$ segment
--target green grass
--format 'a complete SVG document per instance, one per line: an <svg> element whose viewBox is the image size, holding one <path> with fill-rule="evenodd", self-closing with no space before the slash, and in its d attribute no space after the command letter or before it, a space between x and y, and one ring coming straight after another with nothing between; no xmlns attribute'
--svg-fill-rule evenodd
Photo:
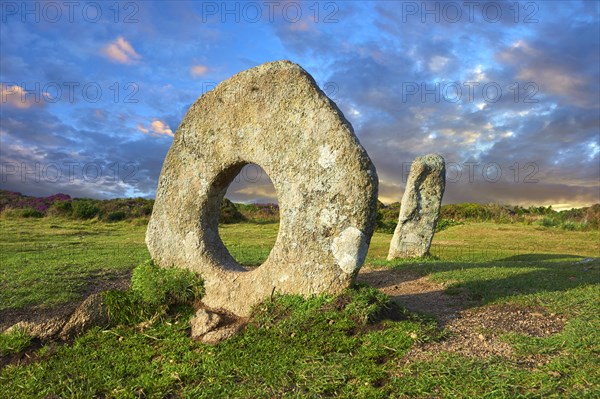
<svg viewBox="0 0 600 399"><path fill-rule="evenodd" d="M15 329L10 332L4 334L0 334L0 355L5 356L16 354L21 352L30 346L32 339L26 332L20 329Z"/></svg>
<svg viewBox="0 0 600 399"><path fill-rule="evenodd" d="M172 268L160 268L152 261L147 261L137 266L133 271L130 289L124 291L116 290L110 290L103 293L110 325L131 325L150 320L156 320L165 316L172 308L193 303L201 298L204 292L204 282L197 274L186 269Z"/></svg>
<svg viewBox="0 0 600 399"><path fill-rule="evenodd" d="M279 227L279 223L276 222L272 223L264 223L258 224L250 223L228 224L223 224L219 226L219 233L225 245L236 260L241 264L245 266L257 266L264 262L268 256L276 240Z"/></svg>
<svg viewBox="0 0 600 399"><path fill-rule="evenodd" d="M47 307L64 303L81 297L93 282L98 280L109 281L131 271L135 265L150 257L144 242L145 226L136 226L128 222L110 223L102 223L94 220L88 221L77 221L61 219L44 218L40 219L0 219L0 229L2 233L0 244L0 310L15 309L31 306Z"/></svg>
<svg viewBox="0 0 600 399"><path fill-rule="evenodd" d="M134 327L123 326L104 331L95 329L80 337L72 345L55 348L49 355L47 346L34 353L39 361L24 367L8 367L0 375L0 397L43 397L47 395L78 397L106 396L111 397L164 397L171 396L197 398L232 397L305 397L327 395L386 397L380 387L388 377L387 365L410 349L415 337L432 329L431 324L408 321L385 320L385 311L393 307L388 298L370 287L347 291L342 299L323 295L306 301L298 296L277 296L260 307L254 320L243 333L213 348L189 339L186 321L193 311L190 307L180 309L176 315L140 332ZM363 333L359 331L370 326L380 326L372 331Z"/></svg>
<svg viewBox="0 0 600 399"><path fill-rule="evenodd" d="M243 333L214 347L190 340L187 322L193 311L189 301L197 292L171 303L157 320L144 326L135 323L152 316L151 312L120 318L109 330L93 329L67 345L46 344L28 354L34 361L0 369L0 398L53 397L182 397L197 398L346 397L350 398L427 397L547 398L552 397L594 398L600 396L600 374L598 364L600 352L600 261L581 261L599 255L599 231L567 231L535 226L468 223L437 232L431 258L389 262L385 260L391 235L375 233L365 267L397 268L444 283L449 294L464 293L471 307L502 303L543 307L568 319L563 332L542 338L512 333L500 337L514 348L514 357L471 358L446 352L434 353L428 359L407 363L403 358L412 345L439 340L444 336L432 320L395 307L386 296L367 286L350 289L341 297L319 296L308 299L278 295L258 306L256 315ZM21 220L1 220L0 310L33 307L49 307L81 297L94 280L108 279L130 270L149 256L143 242L145 227L126 222L102 223L29 218ZM220 235L236 259L247 266L258 265L265 259L276 238L278 224L240 224L220 226ZM135 313L137 297L160 298L157 302L170 302L171 292L194 290L184 279L165 277L153 268L141 267L133 293L116 293L110 299L112 308L126 313L129 306ZM2 356L23 352L31 339L19 332L0 338ZM168 284L154 284L167 278Z"/></svg>
<svg viewBox="0 0 600 399"><path fill-rule="evenodd" d="M554 311L575 314L584 306L593 304L593 300L599 298L597 293L600 271L600 262L596 260L588 263L580 263L581 257L573 257L565 255L539 255L536 259L529 253L526 260L506 260L466 264L461 262L446 262L434 261L422 263L408 263L393 265L393 267L412 271L420 275L426 275L434 281L446 283L446 291L464 291L478 305L512 302L530 306L541 305Z"/></svg>

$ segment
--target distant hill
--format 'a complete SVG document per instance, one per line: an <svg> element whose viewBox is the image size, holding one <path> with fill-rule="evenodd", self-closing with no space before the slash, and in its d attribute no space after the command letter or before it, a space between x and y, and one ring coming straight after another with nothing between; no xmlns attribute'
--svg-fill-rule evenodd
<svg viewBox="0 0 600 399"><path fill-rule="evenodd" d="M154 200L141 198L121 198L104 200L73 198L66 194L59 193L46 197L35 197L0 189L0 211L4 217L64 217L82 219L96 218L109 222L132 219L148 219L152 212ZM597 229L600 224L600 203L590 207L578 208L558 212L549 207L528 207L494 204L461 203L442 205L438 230L468 221L504 223L534 223L547 227L558 227L570 230L589 229ZM258 223L274 223L279 221L279 205L271 203L242 204L233 202L225 198L221 206L221 223L253 222ZM377 229L386 232L393 232L397 222L400 206L398 202L387 205L378 202Z"/></svg>

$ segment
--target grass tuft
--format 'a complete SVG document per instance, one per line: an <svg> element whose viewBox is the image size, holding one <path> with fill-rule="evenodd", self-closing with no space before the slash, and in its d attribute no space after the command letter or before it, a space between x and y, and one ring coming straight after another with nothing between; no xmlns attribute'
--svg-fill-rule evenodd
<svg viewBox="0 0 600 399"><path fill-rule="evenodd" d="M149 319L154 319L164 316L169 309L178 305L190 305L196 300L200 299L203 294L203 280L196 274L186 269L167 269L159 267L151 260L138 265L133 271L131 289L126 291L120 291L112 290L105 293L105 301L111 325L133 325Z"/></svg>
<svg viewBox="0 0 600 399"><path fill-rule="evenodd" d="M20 353L31 345L32 337L24 331L20 329L15 329L8 333L0 334L0 355L7 356Z"/></svg>
<svg viewBox="0 0 600 399"><path fill-rule="evenodd" d="M153 261L149 260L137 266L133 271L131 288L134 294L141 302L152 305L165 304L169 305L186 303L200 298L203 294L203 282L197 274L185 269L170 268L170 269L158 267Z"/></svg>

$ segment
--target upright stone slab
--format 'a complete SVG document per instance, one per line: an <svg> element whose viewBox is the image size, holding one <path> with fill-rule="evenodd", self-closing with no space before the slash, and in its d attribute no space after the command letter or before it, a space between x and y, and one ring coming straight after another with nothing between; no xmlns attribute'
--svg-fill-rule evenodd
<svg viewBox="0 0 600 399"><path fill-rule="evenodd" d="M348 286L364 261L375 224L378 180L374 166L354 134L351 126L337 107L317 86L311 76L299 66L287 60L264 64L237 74L202 96L192 105L178 129L163 165L157 190L156 200L145 239L152 257L162 267L182 267L198 272L205 280L206 293L203 301L207 307L232 312L240 316L248 315L252 306L275 292L306 295L339 292ZM267 172L277 192L280 209L280 226L276 242L266 261L258 268L248 271L235 261L222 243L218 229L220 205L227 188L242 168L247 163L257 163Z"/></svg>
<svg viewBox="0 0 600 399"><path fill-rule="evenodd" d="M396 258L419 257L428 254L438 219L443 195L445 188L445 161L439 154L429 154L415 159L412 165L401 204L399 219L389 248L388 261Z"/></svg>

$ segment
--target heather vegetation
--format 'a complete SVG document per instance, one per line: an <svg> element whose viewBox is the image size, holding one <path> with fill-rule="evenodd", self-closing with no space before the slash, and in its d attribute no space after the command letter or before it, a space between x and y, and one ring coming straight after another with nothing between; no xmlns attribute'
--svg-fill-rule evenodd
<svg viewBox="0 0 600 399"><path fill-rule="evenodd" d="M60 193L46 197L40 197L26 196L16 192L0 190L0 211L5 218L25 217L62 217L83 220L97 218L102 221L113 222L128 219L138 219L149 218L155 200L140 198L121 198L106 200L101 200L82 198L73 198L69 195Z"/></svg>
<svg viewBox="0 0 600 399"><path fill-rule="evenodd" d="M46 197L27 196L15 192L0 190L0 211L5 218L47 217L63 217L83 220L96 218L102 221L113 222L124 220L132 220L144 224L152 212L154 200L141 198L112 199L104 200L72 198L68 195L60 193ZM520 223L569 230L590 230L598 229L600 222L600 203L588 207L557 211L550 206L528 207L493 204L462 203L442 205L437 231L467 222ZM226 224L245 222L262 224L279 222L279 206L273 203L258 203L252 204L234 203L225 197L221 206L221 223ZM398 219L400 203L385 204L378 202L377 230L381 232L393 233Z"/></svg>
<svg viewBox="0 0 600 399"><path fill-rule="evenodd" d="M600 224L600 204L596 204L590 207L574 208L569 210L555 211L551 206L545 207L538 207L532 206L528 207L492 204L463 203L442 205L440 213L440 219L437 226L437 232L449 227L469 222L491 222L500 224L517 223L539 225L545 227L555 227L567 230L584 230L597 229ZM378 217L378 230L385 232L393 232L397 222L400 206L398 202L387 205L379 202Z"/></svg>

